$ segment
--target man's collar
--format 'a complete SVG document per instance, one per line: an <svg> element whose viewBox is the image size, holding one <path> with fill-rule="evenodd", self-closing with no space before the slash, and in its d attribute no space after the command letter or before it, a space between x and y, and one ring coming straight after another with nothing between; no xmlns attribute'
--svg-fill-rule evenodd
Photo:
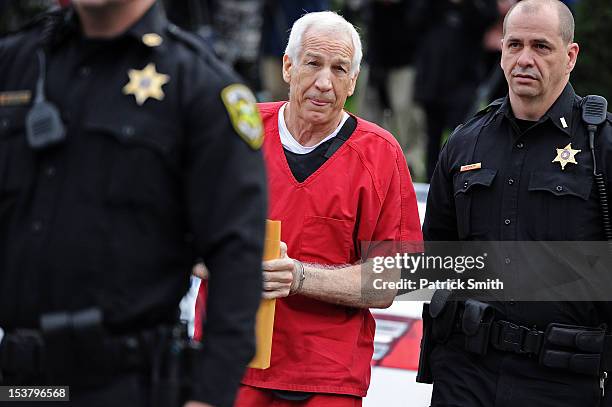
<svg viewBox="0 0 612 407"><path fill-rule="evenodd" d="M168 25L168 21L161 6L156 0L151 7L145 12L141 18L123 33L119 36L133 38L147 47L156 47L162 44L165 30ZM67 36L81 32L78 14L73 8L68 8L64 17L64 23L63 28L55 42L60 42Z"/></svg>
<svg viewBox="0 0 612 407"><path fill-rule="evenodd" d="M561 94L545 114L542 119L542 121L547 117L552 123L569 136L571 136L572 122L571 124L573 106L576 95L573 88L569 82L568 82Z"/></svg>
<svg viewBox="0 0 612 407"><path fill-rule="evenodd" d="M576 95L572 85L568 82L560 95L544 115L538 121L539 124L549 120L557 127L568 136L572 135L571 131L572 127L572 116L573 106ZM516 119L511 108L511 106L508 94L503 101L499 109L496 114L502 113L508 120L516 120Z"/></svg>
<svg viewBox="0 0 612 407"><path fill-rule="evenodd" d="M163 38L164 30L167 27L168 23L167 19L158 1L155 1L151 7L145 13L140 19L125 32L125 35L133 37L147 46L155 46L155 40L147 40L147 38Z"/></svg>

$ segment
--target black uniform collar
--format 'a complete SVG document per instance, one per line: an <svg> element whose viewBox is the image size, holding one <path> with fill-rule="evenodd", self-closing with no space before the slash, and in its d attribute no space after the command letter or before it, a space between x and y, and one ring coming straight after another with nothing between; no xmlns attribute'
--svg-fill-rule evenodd
<svg viewBox="0 0 612 407"><path fill-rule="evenodd" d="M168 25L168 21L159 2L155 1L152 6L148 9L140 19L117 38L126 37L133 38L145 46L147 46L143 41L144 34L156 34L163 38L165 30ZM80 35L81 32L78 14L71 6L65 10L64 21L62 28L57 32L54 40L54 44L58 44L66 38L72 35Z"/></svg>
<svg viewBox="0 0 612 407"><path fill-rule="evenodd" d="M559 97L547 112L543 118L546 117L556 126L562 131L569 136L571 136L573 108L576 95L572 86L568 83ZM563 124L565 121L565 127Z"/></svg>
<svg viewBox="0 0 612 407"><path fill-rule="evenodd" d="M549 120L560 130L568 136L571 136L573 107L576 97L575 91L570 83L568 82L561 94L545 114L536 122L539 124ZM502 113L508 120L515 120L515 117L512 111L508 94L504 99L499 109L496 114Z"/></svg>
<svg viewBox="0 0 612 407"><path fill-rule="evenodd" d="M165 29L167 27L168 23L167 19L158 1L155 1L153 5L147 11L140 20L139 20L131 27L126 31L125 35L133 37L142 43L142 39L145 34L156 34L162 37Z"/></svg>

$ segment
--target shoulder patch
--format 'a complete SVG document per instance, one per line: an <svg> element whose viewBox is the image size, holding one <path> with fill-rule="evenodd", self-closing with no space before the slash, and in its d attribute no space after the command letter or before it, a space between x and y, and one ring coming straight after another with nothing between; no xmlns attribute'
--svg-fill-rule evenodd
<svg viewBox="0 0 612 407"><path fill-rule="evenodd" d="M229 114L233 127L240 137L252 148L256 150L260 148L263 142L263 125L256 103L256 99L252 92L244 85L240 84L233 84L224 88L221 92L221 98Z"/></svg>

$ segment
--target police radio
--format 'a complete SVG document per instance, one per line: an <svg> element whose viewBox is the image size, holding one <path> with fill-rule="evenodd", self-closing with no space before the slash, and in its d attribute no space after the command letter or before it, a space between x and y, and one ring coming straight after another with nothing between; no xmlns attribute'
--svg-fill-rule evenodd
<svg viewBox="0 0 612 407"><path fill-rule="evenodd" d="M63 142L65 138L65 129L56 106L46 100L44 89L46 77L46 57L44 51L39 49L37 52L39 72L36 87L36 98L32 107L26 117L26 132L28 144L32 149L39 150Z"/></svg>
<svg viewBox="0 0 612 407"><path fill-rule="evenodd" d="M593 163L593 173L599 195L605 236L608 241L612 241L612 227L610 219L610 214L606 187L604 178L602 173L598 171L594 144L595 134L599 126L605 122L607 117L607 101L604 97L596 95L588 95L582 99L582 120L586 125L589 136L589 145L591 152Z"/></svg>

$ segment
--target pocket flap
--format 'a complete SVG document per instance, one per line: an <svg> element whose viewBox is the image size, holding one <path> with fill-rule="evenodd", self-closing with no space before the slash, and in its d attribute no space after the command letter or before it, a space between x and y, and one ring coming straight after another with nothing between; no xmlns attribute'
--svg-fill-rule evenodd
<svg viewBox="0 0 612 407"><path fill-rule="evenodd" d="M571 195L579 197L584 200L588 200L592 186L592 178L586 175L582 175L571 173L549 172L540 171L531 173L528 191L544 191L549 192L557 196Z"/></svg>
<svg viewBox="0 0 612 407"><path fill-rule="evenodd" d="M432 318L437 318L444 309L445 308L452 293L452 290L443 289L439 289L434 292L429 305L429 311Z"/></svg>
<svg viewBox="0 0 612 407"><path fill-rule="evenodd" d="M454 187L455 195L468 192L471 188L478 185L488 187L491 185L497 173L497 169L481 168L481 169L463 172L458 173L455 177L454 182Z"/></svg>
<svg viewBox="0 0 612 407"><path fill-rule="evenodd" d="M0 138L7 137L13 133L17 130L25 127L25 117L29 109L22 107L7 107L0 109Z"/></svg>
<svg viewBox="0 0 612 407"><path fill-rule="evenodd" d="M93 119L84 123L85 130L94 131L100 131L111 135L123 144L127 144L142 145L153 149L165 155L171 151L175 143L174 139L177 134L173 127L152 117L147 119L147 126L137 125L137 121L129 121L118 119L106 121Z"/></svg>

